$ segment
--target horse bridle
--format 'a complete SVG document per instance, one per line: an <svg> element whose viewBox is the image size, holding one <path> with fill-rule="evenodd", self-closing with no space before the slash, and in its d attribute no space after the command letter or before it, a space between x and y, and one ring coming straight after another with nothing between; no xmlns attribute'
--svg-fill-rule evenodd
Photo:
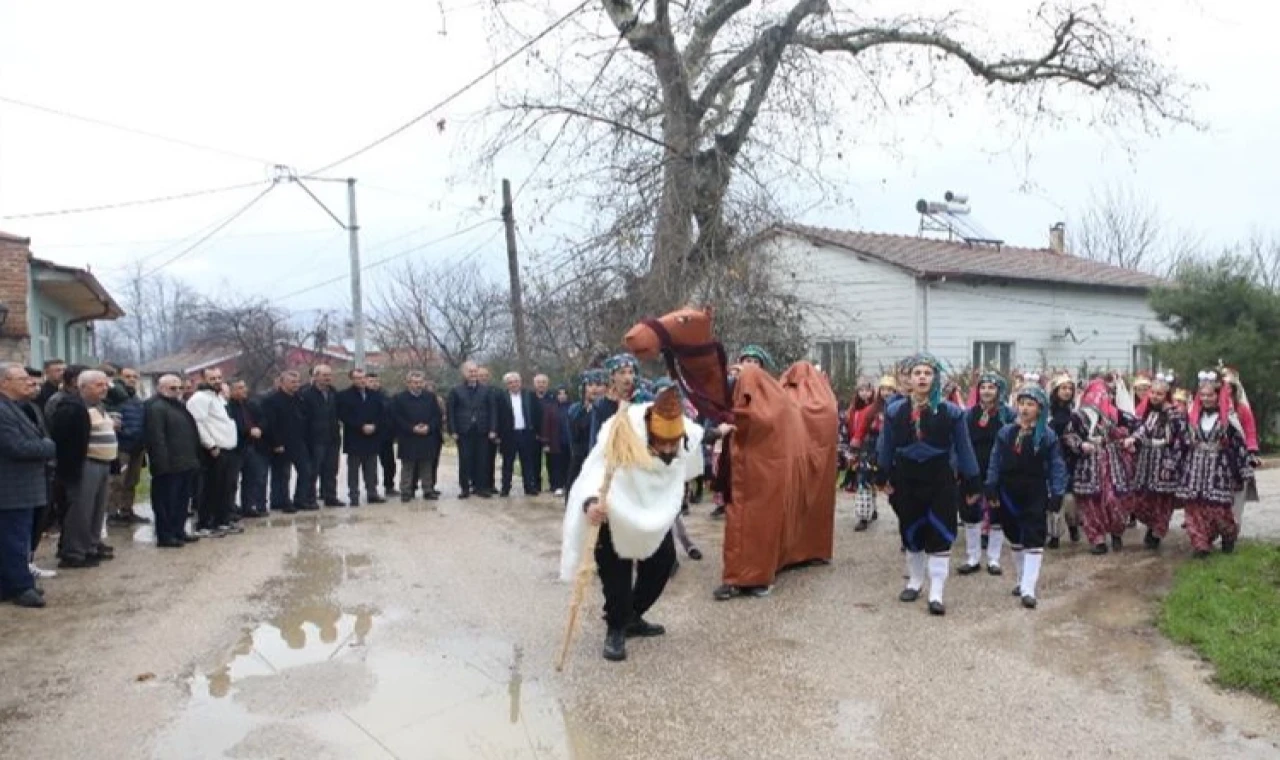
<svg viewBox="0 0 1280 760"><path fill-rule="evenodd" d="M681 386L694 401L695 406L704 406L713 413L707 414L715 423L732 422L734 417L731 404L727 406L714 398L702 384L691 381L680 368L677 358L693 358L715 354L724 370L723 398L731 398L727 370L727 358L723 345L717 341L690 346L676 345L668 329L657 319L649 318L642 321L643 325L654 331L660 341L660 349L669 373Z"/></svg>

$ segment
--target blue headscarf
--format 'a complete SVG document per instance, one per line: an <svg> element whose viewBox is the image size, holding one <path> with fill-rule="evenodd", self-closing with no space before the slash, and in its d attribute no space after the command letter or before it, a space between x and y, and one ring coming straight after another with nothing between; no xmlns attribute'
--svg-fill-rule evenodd
<svg viewBox="0 0 1280 760"><path fill-rule="evenodd" d="M1008 382L1003 376L996 372L990 371L983 373L978 379L975 389L975 396L977 396L976 392L981 385L987 383L995 385L997 390L996 405L1000 406L1005 404L1008 398L1009 387ZM978 399L974 403L981 403Z"/></svg>
<svg viewBox="0 0 1280 760"><path fill-rule="evenodd" d="M1034 441L1037 448L1041 445L1047 435L1050 403L1047 394L1039 385L1029 384L1018 390L1016 399L1030 398L1038 404L1039 410L1036 425L1034 429Z"/></svg>
<svg viewBox="0 0 1280 760"><path fill-rule="evenodd" d="M908 374L914 367L923 365L931 367L934 371L934 379L930 388L928 401L930 408L936 411L942 403L942 377L944 373L944 367L938 359L929 353L918 353L907 358L899 364L899 369ZM910 394L904 389L903 393Z"/></svg>
<svg viewBox="0 0 1280 760"><path fill-rule="evenodd" d="M637 377L635 383L635 389L631 398L632 403L648 403L656 400L656 393L654 389L655 383L645 378Z"/></svg>
<svg viewBox="0 0 1280 760"><path fill-rule="evenodd" d="M580 376L580 386L593 385L608 385L608 375L604 370L597 368L591 368L582 372Z"/></svg>

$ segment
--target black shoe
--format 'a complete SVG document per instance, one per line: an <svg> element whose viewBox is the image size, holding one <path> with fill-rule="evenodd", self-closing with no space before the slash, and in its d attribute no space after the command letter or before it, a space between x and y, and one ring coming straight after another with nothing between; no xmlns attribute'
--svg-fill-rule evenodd
<svg viewBox="0 0 1280 760"><path fill-rule="evenodd" d="M1056 550L1060 548L1060 538L1055 537L1049 539L1046 544L1047 549Z"/></svg>
<svg viewBox="0 0 1280 760"><path fill-rule="evenodd" d="M1012 591L1012 596L1017 597L1022 597L1020 586L1015 586Z"/></svg>
<svg viewBox="0 0 1280 760"><path fill-rule="evenodd" d="M942 616L946 614L946 610L944 604L939 601L930 601L928 605L928 610L931 615L938 616Z"/></svg>
<svg viewBox="0 0 1280 760"><path fill-rule="evenodd" d="M625 636L629 638L634 637L653 637L660 636L665 634L665 628L660 625L650 623L646 621L641 617L636 617L632 621L625 629Z"/></svg>
<svg viewBox="0 0 1280 760"><path fill-rule="evenodd" d="M254 519L263 517L267 514L265 510L251 509L244 512L243 517L247 519Z"/></svg>
<svg viewBox="0 0 1280 760"><path fill-rule="evenodd" d="M1150 550L1154 550L1158 549L1161 543L1161 539L1153 534L1152 530L1148 530L1145 535L1143 541L1145 547Z"/></svg>
<svg viewBox="0 0 1280 760"><path fill-rule="evenodd" d="M510 488L506 487L499 492L499 496L502 498L508 498L510 495Z"/></svg>
<svg viewBox="0 0 1280 760"><path fill-rule="evenodd" d="M128 514L122 513L113 513L107 517L107 524L111 526L120 527L125 527L131 525L132 523Z"/></svg>
<svg viewBox="0 0 1280 760"><path fill-rule="evenodd" d="M184 544L197 543L201 538L192 534L187 534L185 533L178 537Z"/></svg>
<svg viewBox="0 0 1280 760"><path fill-rule="evenodd" d="M181 548L185 546L185 542L178 538L167 538L165 539L161 539L157 541L157 547L162 548Z"/></svg>
<svg viewBox="0 0 1280 760"><path fill-rule="evenodd" d="M981 566L977 564L964 564L957 569L958 575L967 576L976 573L981 569Z"/></svg>
<svg viewBox="0 0 1280 760"><path fill-rule="evenodd" d="M142 525L151 524L152 521L148 518L136 514L132 512L126 512L125 514L131 524L138 525Z"/></svg>
<svg viewBox="0 0 1280 760"><path fill-rule="evenodd" d="M317 511L321 508L318 503L309 503L307 504L298 505L297 509L300 511Z"/></svg>
<svg viewBox="0 0 1280 760"><path fill-rule="evenodd" d="M878 511L877 511L873 509L873 513L872 514L871 519L873 522L878 520Z"/></svg>
<svg viewBox="0 0 1280 760"><path fill-rule="evenodd" d="M297 514L300 509L296 506L289 505L291 506L286 506L278 510L285 514Z"/></svg>
<svg viewBox="0 0 1280 760"><path fill-rule="evenodd" d="M1021 602L1023 607L1029 609L1035 609L1037 606L1037 601L1035 597L1027 595L1021 596Z"/></svg>
<svg viewBox="0 0 1280 760"><path fill-rule="evenodd" d="M324 502L324 506L330 508L335 508L346 507L347 503L342 501L338 499L325 499Z"/></svg>
<svg viewBox="0 0 1280 760"><path fill-rule="evenodd" d="M866 531L869 526L868 520L864 519L859 519L854 528L855 532L859 532Z"/></svg>
<svg viewBox="0 0 1280 760"><path fill-rule="evenodd" d="M703 554L698 547L690 547L688 554L689 558L695 561L699 561L703 559Z"/></svg>
<svg viewBox="0 0 1280 760"><path fill-rule="evenodd" d="M681 516L688 516L690 512L689 500L682 503L680 512Z"/></svg>
<svg viewBox="0 0 1280 760"><path fill-rule="evenodd" d="M95 549L95 553L102 558L106 559L110 558L114 558L114 547L100 543Z"/></svg>
<svg viewBox="0 0 1280 760"><path fill-rule="evenodd" d="M732 585L725 584L716 588L713 592L713 598L718 601L725 601L739 596L743 593L740 588Z"/></svg>
<svg viewBox="0 0 1280 760"><path fill-rule="evenodd" d="M370 505L377 504L383 504L387 502L387 499L377 495L369 496L367 500Z"/></svg>
<svg viewBox="0 0 1280 760"><path fill-rule="evenodd" d="M349 500L348 505L351 507L356 508L360 507L360 500L353 498Z"/></svg>
<svg viewBox="0 0 1280 760"><path fill-rule="evenodd" d="M992 563L987 565L987 571L989 575L996 576L1001 576L1003 572L1002 568L997 564Z"/></svg>
<svg viewBox="0 0 1280 760"><path fill-rule="evenodd" d="M1231 554L1235 551L1236 540L1229 540L1224 538L1222 541L1221 546L1222 553L1227 554Z"/></svg>
<svg viewBox="0 0 1280 760"><path fill-rule="evenodd" d="M487 499L491 498L495 495L492 491L484 490L475 491L475 495L480 498Z"/></svg>
<svg viewBox="0 0 1280 760"><path fill-rule="evenodd" d="M62 569L81 569L97 567L101 564L96 555L89 555L85 557L77 559L69 558L62 558L57 566Z"/></svg>
<svg viewBox="0 0 1280 760"><path fill-rule="evenodd" d="M1193 558L1198 559L1207 559L1212 553L1208 550L1197 550L1193 552Z"/></svg>
<svg viewBox="0 0 1280 760"><path fill-rule="evenodd" d="M438 501L441 495L437 492L431 491L424 494L423 499L429 501Z"/></svg>
<svg viewBox="0 0 1280 760"><path fill-rule="evenodd" d="M1122 536L1116 535L1111 536L1111 547L1113 551L1120 551L1123 547L1123 541Z"/></svg>
<svg viewBox="0 0 1280 760"><path fill-rule="evenodd" d="M440 498L442 496L442 492L438 491L433 488L429 493L429 496L436 499Z"/></svg>
<svg viewBox="0 0 1280 760"><path fill-rule="evenodd" d="M460 491L458 498L461 499L466 499L470 498L471 492L465 489Z"/></svg>
<svg viewBox="0 0 1280 760"><path fill-rule="evenodd" d="M723 518L725 515L725 506L718 506L711 512L710 516L713 518Z"/></svg>
<svg viewBox="0 0 1280 760"><path fill-rule="evenodd" d="M1077 526L1068 526L1069 535L1071 543L1079 543L1080 539L1080 528Z"/></svg>
<svg viewBox="0 0 1280 760"><path fill-rule="evenodd" d="M1094 545L1090 551L1091 555L1099 556L1107 554L1109 550L1106 543L1099 543L1101 544Z"/></svg>
<svg viewBox="0 0 1280 760"><path fill-rule="evenodd" d="M621 629L610 629L607 633L603 650L603 655L604 659L614 662L624 661L627 657L625 641L625 631Z"/></svg>
<svg viewBox="0 0 1280 760"><path fill-rule="evenodd" d="M899 601L908 603L917 601L920 595L920 590L908 588L904 588L898 597Z"/></svg>
<svg viewBox="0 0 1280 760"><path fill-rule="evenodd" d="M46 606L45 598L36 589L32 588L24 591L10 600L16 606L27 608L42 608Z"/></svg>

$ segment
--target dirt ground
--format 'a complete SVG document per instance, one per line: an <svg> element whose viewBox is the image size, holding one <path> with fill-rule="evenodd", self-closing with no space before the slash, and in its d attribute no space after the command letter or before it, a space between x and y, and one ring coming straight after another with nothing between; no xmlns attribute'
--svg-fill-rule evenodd
<svg viewBox="0 0 1280 760"><path fill-rule="evenodd" d="M1037 611L1024 611L1010 595L1011 577L951 576L946 618L931 618L922 605L897 602L904 567L888 509L868 533L854 533L849 504L841 502L834 564L785 573L770 597L717 603L709 595L718 580L721 524L700 504L687 522L708 556L702 563L685 560L650 618L668 626L665 638L631 642L629 661L613 665L600 659L599 591L592 590L586 623L563 675L551 669L564 624L568 588L555 580L562 509L555 499L507 499L398 503L259 520L243 534L168 552L153 547L150 528L111 531L118 559L93 571L68 571L47 582L48 609L0 609L0 758L611 758L1101 758L1280 758L1280 707L1214 687L1207 667L1163 639L1151 625L1156 601L1190 551L1177 530L1159 555L1143 551L1135 529L1124 552L1096 559L1076 545L1047 555ZM1266 470L1259 480L1265 502L1248 507L1246 534L1280 540L1280 470Z"/></svg>

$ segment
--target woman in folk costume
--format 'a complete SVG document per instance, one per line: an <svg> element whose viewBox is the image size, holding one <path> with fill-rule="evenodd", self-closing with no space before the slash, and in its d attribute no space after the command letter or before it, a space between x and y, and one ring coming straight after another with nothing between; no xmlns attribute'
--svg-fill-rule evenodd
<svg viewBox="0 0 1280 760"><path fill-rule="evenodd" d="M1013 422L1015 416L1006 403L1008 391L1007 381L995 371L981 374L971 390L969 407L965 413L965 421L969 437L978 463L979 477L985 480L997 435L1004 426ZM999 504L980 499L974 503L960 505L960 518L964 525L967 560L957 571L962 575L970 575L981 569L980 561L983 549L981 538L984 519L989 519L991 528L987 543L987 569L990 575L1001 575L1000 558L1004 542Z"/></svg>
<svg viewBox="0 0 1280 760"><path fill-rule="evenodd" d="M1080 539L1079 516L1076 500L1072 491L1076 459L1070 448L1063 445L1063 452L1068 474L1068 489L1063 501L1063 510L1048 515L1048 539L1046 545L1048 549L1059 549L1064 522L1072 543L1078 543ZM1076 410L1076 383L1068 372L1058 372L1049 382L1050 407L1048 423L1061 444L1071 424Z"/></svg>
<svg viewBox="0 0 1280 760"><path fill-rule="evenodd" d="M1135 405L1140 409L1148 399L1154 384L1154 379L1151 373L1142 371L1135 374L1132 384L1132 389Z"/></svg>
<svg viewBox="0 0 1280 760"><path fill-rule="evenodd" d="M882 377L877 388L871 389L869 383L866 388L872 392L867 402L854 409L850 432L850 444L854 459L853 468L856 472L855 531L865 531L871 522L878 519L877 499L874 478L876 467L876 450L883 422L884 411L889 399L897 390L897 383L890 374ZM861 400L861 387L858 395Z"/></svg>
<svg viewBox="0 0 1280 760"><path fill-rule="evenodd" d="M1037 606L1036 588L1042 563L1048 514L1060 511L1068 483L1067 470L1057 436L1048 425L1050 400L1040 385L1023 386L1016 395L1018 409L1016 421L1004 426L998 433L986 474L985 489L989 503L999 504L1003 530L1010 543L1018 580L1013 592L1029 610Z"/></svg>
<svg viewBox="0 0 1280 760"><path fill-rule="evenodd" d="M1250 455L1250 464L1255 471L1260 465L1259 454L1259 444L1256 421L1243 386L1235 369L1223 366L1220 361L1219 373L1224 382L1230 387L1236 416ZM1233 503L1233 510L1238 527L1242 525L1242 513L1246 501L1258 501L1256 480L1251 476L1235 495Z"/></svg>
<svg viewBox="0 0 1280 760"><path fill-rule="evenodd" d="M1189 413L1187 423L1181 427L1176 440L1182 464L1176 496L1184 508L1186 526L1196 558L1208 557L1215 539L1221 538L1223 553L1233 552L1240 528L1232 509L1235 493L1242 490L1247 479L1253 475L1253 467L1242 427L1239 423L1230 388L1213 369L1199 373L1200 387Z"/></svg>
<svg viewBox="0 0 1280 760"><path fill-rule="evenodd" d="M1172 375L1161 373L1154 376L1145 396L1139 403L1137 410L1137 426L1125 444L1129 450L1138 449L1134 473L1132 505L1134 515L1147 529L1143 545L1153 550L1158 548L1168 531L1175 504L1175 496L1180 474L1180 457L1174 440L1183 417L1173 404L1171 396L1174 379Z"/></svg>
<svg viewBox="0 0 1280 760"><path fill-rule="evenodd" d="M1090 381L1063 439L1063 443L1076 459L1072 487L1080 512L1086 538L1093 547L1092 554L1099 555L1108 553L1107 536L1111 536L1111 549L1119 551L1123 545L1122 536L1128 522L1126 507L1130 485L1123 442L1128 436L1127 430L1136 426L1135 420L1115 407L1105 378L1099 377Z"/></svg>
<svg viewBox="0 0 1280 760"><path fill-rule="evenodd" d="M703 438L728 435L734 428L724 423L714 430L704 430L685 416L677 386L665 378L655 382L656 400L646 404L628 404L603 425L598 439L570 493L565 515L561 565L561 579L571 580L579 568L588 523L601 526L593 554L603 586L607 631L603 654L606 660L618 661L626 659L626 638L663 635L664 627L647 622L643 617L660 597L672 572L675 554L671 530L681 508L685 483L702 471L701 444ZM620 467L610 463L626 459L640 459L639 465ZM619 456L621 450L633 451L643 446L643 456ZM608 481L608 493L600 493Z"/></svg>
<svg viewBox="0 0 1280 760"><path fill-rule="evenodd" d="M934 357L921 353L904 361L911 382L906 397L889 404L878 444L877 484L885 490L898 517L902 543L907 549L908 584L898 598L905 603L918 600L927 573L930 582L929 613L944 616L943 592L949 571L951 547L955 539L959 496L953 458L961 476L966 504L976 504L981 491L978 466L969 438L963 409L941 399L942 367Z"/></svg>

